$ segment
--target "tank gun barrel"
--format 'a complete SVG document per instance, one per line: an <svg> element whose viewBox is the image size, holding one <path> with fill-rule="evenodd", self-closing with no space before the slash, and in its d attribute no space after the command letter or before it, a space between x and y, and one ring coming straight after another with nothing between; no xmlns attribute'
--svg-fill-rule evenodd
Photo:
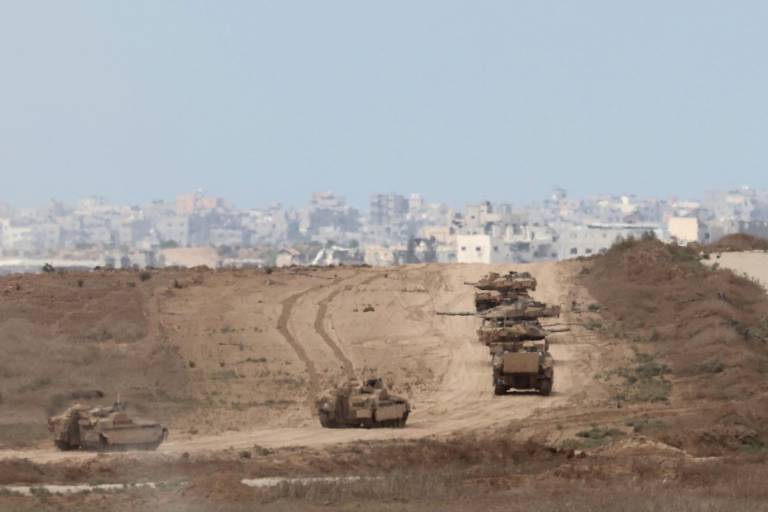
<svg viewBox="0 0 768 512"><path fill-rule="evenodd" d="M436 314L440 316L477 316L477 312L449 312L437 311Z"/></svg>

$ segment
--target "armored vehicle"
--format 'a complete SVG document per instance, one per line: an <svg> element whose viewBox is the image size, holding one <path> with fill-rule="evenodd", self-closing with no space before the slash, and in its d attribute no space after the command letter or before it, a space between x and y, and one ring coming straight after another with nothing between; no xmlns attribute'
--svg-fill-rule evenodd
<svg viewBox="0 0 768 512"><path fill-rule="evenodd" d="M475 307L477 312L482 312L501 305L514 299L506 296L505 294L495 290L489 290L487 291L476 291L475 296Z"/></svg>
<svg viewBox="0 0 768 512"><path fill-rule="evenodd" d="M380 378L368 379L363 385L353 380L329 392L316 402L317 410L321 425L326 428L357 427L371 428L376 427L404 427L411 409L407 400L389 393Z"/></svg>
<svg viewBox="0 0 768 512"><path fill-rule="evenodd" d="M528 297L529 291L536 290L537 281L527 272L520 273L511 271L504 275L493 272L489 273L477 282L465 282L466 285L471 285L478 289L475 295L475 301L476 311L481 312L493 308L514 300L519 297Z"/></svg>
<svg viewBox="0 0 768 512"><path fill-rule="evenodd" d="M495 272L491 272L476 282L465 282L466 285L470 285L480 290L488 291L493 290L504 292L526 292L536 290L537 281L530 273L526 272L519 273L511 271L504 275L501 275Z"/></svg>
<svg viewBox="0 0 768 512"><path fill-rule="evenodd" d="M49 431L52 433L55 445L62 450L86 449L90 450L155 449L167 438L168 430L157 422L129 417L124 404L117 403L111 406L91 408L81 405L74 405L62 413L48 420Z"/></svg>
<svg viewBox="0 0 768 512"><path fill-rule="evenodd" d="M511 351L507 350L503 345L499 345L493 357L493 378L494 394L503 396L509 389L520 390L535 390L546 396L551 393L553 382L553 359L547 349L546 341L528 341Z"/></svg>
<svg viewBox="0 0 768 512"><path fill-rule="evenodd" d="M524 341L527 340L540 340L545 338L549 333L536 321L530 321L508 322L503 325L499 326L496 319L484 319L482 325L477 332L479 341L485 345L489 346L495 343Z"/></svg>
<svg viewBox="0 0 768 512"><path fill-rule="evenodd" d="M550 306L544 303L529 299L519 298L514 302L502 305L484 312L479 316L490 323L494 323L498 327L504 327L525 320L534 320L545 317L559 317L560 313L560 306Z"/></svg>

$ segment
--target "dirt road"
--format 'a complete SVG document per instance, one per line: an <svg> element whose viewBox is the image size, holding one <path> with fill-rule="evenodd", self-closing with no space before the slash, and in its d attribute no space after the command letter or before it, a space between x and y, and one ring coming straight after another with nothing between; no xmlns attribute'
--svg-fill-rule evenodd
<svg viewBox="0 0 768 512"><path fill-rule="evenodd" d="M548 263L515 266L445 265L416 266L393 269L353 269L329 279L306 279L302 287L271 291L282 296L276 307L263 306L266 291L248 284L229 282L214 293L210 288L173 306L174 314L194 315L196 300L217 301L215 315L229 323L234 333L254 316L249 308L257 310L272 330L263 329L264 341L252 350L268 350L271 359L281 355L281 368L291 368L292 375L303 375L301 395L295 407L260 416L258 421L241 421L239 428L198 434L172 429L170 439L156 451L160 456L254 447L319 446L365 440L435 436L485 429L517 419L537 416L542 411L577 405L594 374L597 349L591 342L590 334L579 326L552 338L551 350L556 362L554 390L549 398L533 394L497 397L493 395L489 350L476 341L477 318L437 316L434 311L467 311L472 309L473 290L462 282L475 280L490 270L527 270L534 274L539 284L534 297L545 302L564 304L569 300L573 281L567 266ZM406 429L322 429L308 406L322 386L351 375L382 374L413 401L413 411ZM0 450L0 458L26 458L38 463L95 457L88 453L58 452L49 447L20 451ZM197 345L189 341L186 350L204 362L213 344L202 337ZM246 370L239 370L244 379L233 381L238 393L248 393ZM275 375L285 375L276 371L258 373L262 390ZM232 418L248 419L247 414L222 408ZM240 358L252 348L240 340ZM215 392L208 381L199 385L207 393ZM566 307L563 316L554 323L570 323ZM226 296L233 297L231 306L223 306ZM275 393L284 391L284 386L273 384Z"/></svg>

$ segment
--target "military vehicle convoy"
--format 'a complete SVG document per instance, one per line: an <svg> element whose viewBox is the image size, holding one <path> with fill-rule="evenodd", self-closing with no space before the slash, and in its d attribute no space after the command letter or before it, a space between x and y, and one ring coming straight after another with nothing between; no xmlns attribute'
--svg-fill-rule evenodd
<svg viewBox="0 0 768 512"><path fill-rule="evenodd" d="M491 272L476 283L469 283L477 288L475 299L477 314L483 321L477 332L479 341L489 347L492 358L494 394L504 395L510 390L532 390L548 396L552 391L554 372L554 360L549 352L548 331L543 328L538 319L560 316L560 306L552 306L533 300L528 292L536 289L536 280L528 273L510 272L503 276Z"/></svg>
<svg viewBox="0 0 768 512"><path fill-rule="evenodd" d="M129 417L124 404L116 403L111 406L91 408L81 405L75 405L58 415L51 417L48 421L49 430L53 436L54 444L61 450L70 450L83 449L87 450L156 449L167 437L169 431L158 422Z"/></svg>
<svg viewBox="0 0 768 512"><path fill-rule="evenodd" d="M401 428L405 425L411 409L408 401L401 397L390 394L380 378L374 378L366 381L362 385L358 382L353 380L328 392L322 397L316 401L317 412L322 426L328 428L357 427L371 428L380 427Z"/></svg>
<svg viewBox="0 0 768 512"><path fill-rule="evenodd" d="M476 282L465 282L466 285L474 286L476 288L475 297L475 304L477 312L481 312L501 305L514 300L520 297L529 297L529 291L535 291L537 284L536 280L527 272L518 273L518 272L511 271L503 276L494 272L488 274Z"/></svg>

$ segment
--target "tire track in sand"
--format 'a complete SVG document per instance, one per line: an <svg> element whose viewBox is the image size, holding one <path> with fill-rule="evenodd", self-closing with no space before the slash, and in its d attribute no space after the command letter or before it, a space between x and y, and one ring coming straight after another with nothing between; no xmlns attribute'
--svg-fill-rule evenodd
<svg viewBox="0 0 768 512"><path fill-rule="evenodd" d="M325 321L329 304L339 295L344 292L352 290L354 286L363 286L369 284L380 276L374 275L357 284L342 286L333 291L318 303L318 309L314 323L314 328L317 333L331 350L336 358L341 362L346 375L351 378L355 378L354 364L344 352L339 344L335 341L326 328Z"/></svg>
<svg viewBox="0 0 768 512"><path fill-rule="evenodd" d="M328 285L323 284L312 287L292 295L282 301L281 304L282 309L277 324L277 330L291 347L305 367L309 378L307 386L307 403L311 413L314 413L314 393L319 387L320 380L318 371L314 363L302 345L296 338L290 330L288 324L295 306L299 299L305 295Z"/></svg>

